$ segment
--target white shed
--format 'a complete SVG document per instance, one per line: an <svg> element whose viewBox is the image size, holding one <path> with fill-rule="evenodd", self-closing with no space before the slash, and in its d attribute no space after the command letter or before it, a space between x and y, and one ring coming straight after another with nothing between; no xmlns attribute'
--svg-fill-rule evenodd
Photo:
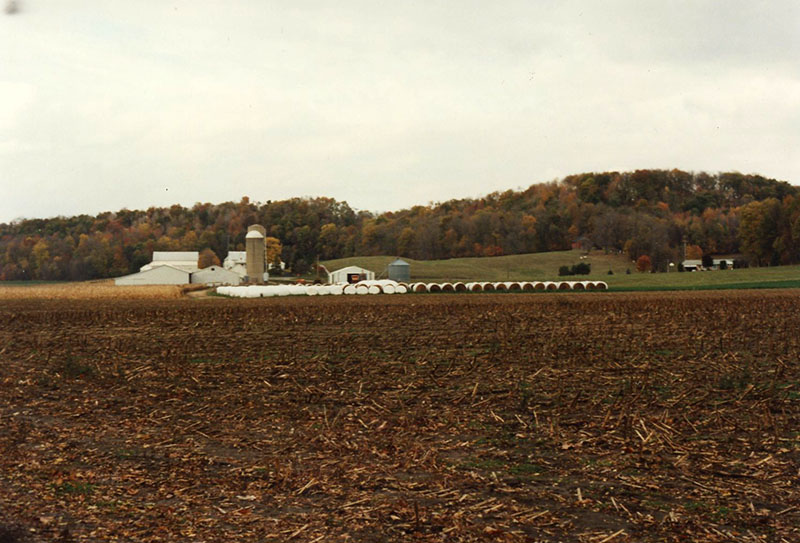
<svg viewBox="0 0 800 543"><path fill-rule="evenodd" d="M356 266L350 266L329 273L328 282L332 284L340 284L355 283L366 280L375 280L375 272Z"/></svg>
<svg viewBox="0 0 800 543"><path fill-rule="evenodd" d="M688 272L691 271L697 271L702 269L702 260L697 260L687 259L682 262L683 269Z"/></svg>
<svg viewBox="0 0 800 543"><path fill-rule="evenodd" d="M161 265L153 268L129 275L116 278L115 285L178 285L189 284L191 279L191 272L178 268L171 265Z"/></svg>
<svg viewBox="0 0 800 543"><path fill-rule="evenodd" d="M210 285L239 285L241 281L241 277L235 272L219 266L211 266L191 273L191 283L198 283Z"/></svg>
<svg viewBox="0 0 800 543"><path fill-rule="evenodd" d="M161 266L170 266L191 272L198 269L199 252L195 251L175 251L163 252L155 251L153 254L153 262L141 267L140 271L146 271Z"/></svg>

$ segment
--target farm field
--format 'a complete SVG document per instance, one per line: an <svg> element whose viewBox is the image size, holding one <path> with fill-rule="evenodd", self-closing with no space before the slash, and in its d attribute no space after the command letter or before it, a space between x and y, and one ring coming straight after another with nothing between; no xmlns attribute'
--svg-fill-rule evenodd
<svg viewBox="0 0 800 543"><path fill-rule="evenodd" d="M0 302L0 534L2 542L89 541L441 541L578 542L735 541L791 542L800 540L800 336L800 290L750 290L737 292L438 295L261 299L90 300L6 299Z"/></svg>
<svg viewBox="0 0 800 543"><path fill-rule="evenodd" d="M183 297L188 291L195 290L202 285L187 285L183 286L167 285L133 286L116 286L112 280L101 280L82 282L56 282L50 283L24 282L0 283L0 300L93 300L148 299L153 300L176 299Z"/></svg>
<svg viewBox="0 0 800 543"><path fill-rule="evenodd" d="M734 288L800 288L800 266L787 266L687 273L638 273L633 262L621 255L608 255L596 250L581 261L582 250L563 251L478 258L465 258L431 261L419 261L404 259L411 264L412 281L440 282L445 281L510 281L579 280L585 279L606 281L611 290L678 290ZM331 270L352 265L364 267L380 274L395 257L373 256L342 259L323 263ZM575 265L580 262L591 263L591 274L586 276L558 277L558 267ZM633 273L627 274L628 268Z"/></svg>

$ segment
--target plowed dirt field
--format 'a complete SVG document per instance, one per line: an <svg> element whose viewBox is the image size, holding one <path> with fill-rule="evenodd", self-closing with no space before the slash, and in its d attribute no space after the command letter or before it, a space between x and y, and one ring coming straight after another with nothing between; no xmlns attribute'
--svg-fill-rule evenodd
<svg viewBox="0 0 800 543"><path fill-rule="evenodd" d="M721 292L717 293L434 295L238 300L214 298L191 300L0 300L0 541L258 542L263 541L576 541L600 543L632 541L800 541L800 295L797 291Z"/></svg>

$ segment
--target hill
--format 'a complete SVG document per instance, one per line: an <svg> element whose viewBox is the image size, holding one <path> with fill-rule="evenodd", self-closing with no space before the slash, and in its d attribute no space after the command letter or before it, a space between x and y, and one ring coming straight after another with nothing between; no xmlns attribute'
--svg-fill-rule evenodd
<svg viewBox="0 0 800 543"><path fill-rule="evenodd" d="M0 226L0 280L81 280L118 276L135 271L150 261L153 251L201 250L207 264L223 260L229 250L242 250L247 226L254 223L264 224L282 259L294 273L308 273L317 259L329 260L358 256L397 255L420 261L506 256L564 251L577 247L624 254L629 261L647 255L655 270L666 271L669 263L710 254L742 254L755 266L800 263L800 191L789 183L755 175L691 173L678 170L639 170L632 172L585 173L515 191L490 194L478 199L462 199L378 214L354 210L346 203L327 198L296 198L283 201L251 202L249 198L220 204L198 203L190 208L180 206L107 212L98 215L24 220ZM513 258L504 262L509 274L516 265Z"/></svg>

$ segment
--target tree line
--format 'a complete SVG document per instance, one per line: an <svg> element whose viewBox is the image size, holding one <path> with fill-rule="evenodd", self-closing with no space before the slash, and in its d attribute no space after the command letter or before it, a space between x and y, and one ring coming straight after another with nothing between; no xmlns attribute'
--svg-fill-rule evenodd
<svg viewBox="0 0 800 543"><path fill-rule="evenodd" d="M353 210L347 203L328 198L295 198L282 201L252 202L246 197L237 202L129 210L44 219L26 219L0 225L0 280L84 280L130 274L151 260L153 251L201 251L204 263L219 263L231 250L243 250L248 224L262 223L279 248L280 257L295 274L310 271L315 261L362 255L394 255L423 260L513 254L571 249L577 247L623 253L635 260L646 254L654 270L665 271L669 263L710 254L741 254L756 266L800 263L800 189L783 181L733 172L716 174L684 172L676 169L623 172L584 173L514 191L496 192L476 199L459 199L382 213Z"/></svg>

